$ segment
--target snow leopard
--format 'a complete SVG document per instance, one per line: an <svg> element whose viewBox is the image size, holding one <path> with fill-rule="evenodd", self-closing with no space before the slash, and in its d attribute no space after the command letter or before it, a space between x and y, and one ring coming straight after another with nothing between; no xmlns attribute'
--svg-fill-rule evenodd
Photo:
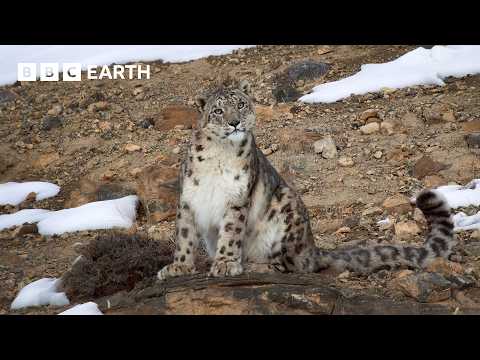
<svg viewBox="0 0 480 360"><path fill-rule="evenodd" d="M254 131L256 119L255 108L248 82L242 81L235 85L227 84L204 96L199 96L196 101L200 112L198 126L193 131L186 157L181 166L179 181L180 187L176 217L176 246L173 263L162 268L157 274L160 280L182 275L197 273L194 261L199 244L203 242L212 261L209 275L214 277L235 276L243 273L249 264L262 264L272 271L310 273L332 268L340 271L347 270L359 273L369 273L381 268L402 266L417 268L424 267L435 258L449 256L455 243L451 211L445 198L434 190L423 190L416 198L416 206L421 209L427 220L429 227L425 242L420 246L381 244L368 247L356 247L346 250L324 251L315 245L307 209L299 195L282 178L256 144Z"/></svg>

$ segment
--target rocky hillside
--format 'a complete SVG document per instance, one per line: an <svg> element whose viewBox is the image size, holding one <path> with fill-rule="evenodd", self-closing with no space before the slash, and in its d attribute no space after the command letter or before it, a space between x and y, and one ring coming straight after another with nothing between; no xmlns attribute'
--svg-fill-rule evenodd
<svg viewBox="0 0 480 360"><path fill-rule="evenodd" d="M275 166L301 194L309 210L317 246L328 249L357 244L384 243L421 243L425 224L423 216L409 205L408 198L420 189L453 183L464 184L479 177L480 163L476 150L480 142L480 75L447 80L444 87L421 86L351 97L332 104L305 104L294 101L320 83L340 79L359 71L361 64L391 61L415 46L259 46L224 56L206 58L181 64L151 63L151 80L106 80L74 82L32 82L0 87L0 182L36 180L48 181L62 186L59 195L39 202L0 207L1 213L11 213L26 207L57 209L138 193L142 201L135 228L128 231L172 248L177 170L198 115L193 106L195 96L214 82L219 74L248 79L251 83L257 105L257 143ZM367 277L348 273L316 275L307 279L285 275L285 282L293 282L299 297L292 304L284 295L270 296L266 304L251 307L235 302L245 294L265 300L255 282L233 282L242 288L235 296L223 297L221 284L212 282L213 296L202 278L192 278L185 284L173 283L177 296L166 306L168 291L153 283L149 275L139 282L133 280L128 289L115 295L117 308L101 308L106 313L174 313L178 312L225 313L229 308L236 313L330 313L339 297L361 296L359 302L350 301L341 313L368 313L380 302L382 312L402 312L399 304L407 304L419 313L467 313L480 311L480 291L477 280L480 273L480 232L460 232L458 245L450 260L436 263L424 272L384 270ZM53 236L40 236L33 225L0 231L0 313L12 313L8 308L20 288L38 278L63 276L77 256L79 244L87 244L103 232L89 231ZM279 277L258 277L259 281L272 287L269 294L289 293L293 288L278 290ZM16 313L59 313L62 309L46 307L22 310ZM213 308L200 299L211 295L219 305ZM104 303L104 293L95 293L100 305ZM376 223L387 217L392 221L383 226ZM472 207L462 211L473 213L479 210ZM306 307L303 296L314 305Z"/></svg>

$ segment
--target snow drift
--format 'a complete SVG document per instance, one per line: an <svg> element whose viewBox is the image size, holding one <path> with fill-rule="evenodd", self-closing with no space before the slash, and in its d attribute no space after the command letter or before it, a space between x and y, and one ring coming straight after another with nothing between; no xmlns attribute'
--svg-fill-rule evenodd
<svg viewBox="0 0 480 360"><path fill-rule="evenodd" d="M435 46L431 49L419 48L413 50L393 61L381 64L366 64L361 66L361 70L354 75L340 80L319 85L313 88L313 92L303 96L299 100L308 103L331 103L348 97L353 94L360 95L370 92L378 92L385 88L391 88L396 89L419 85L444 85L443 79L450 76L457 77L480 73L480 46L472 45L460 45L458 46Z"/></svg>
<svg viewBox="0 0 480 360"><path fill-rule="evenodd" d="M25 182L21 183L15 182L9 182L0 184L0 205L11 205L15 206L21 203L27 198L28 194L32 192L36 193L36 200L39 201L51 197L55 196L60 192L60 187L54 184L46 182L41 182L35 181L33 182Z"/></svg>
<svg viewBox="0 0 480 360"><path fill-rule="evenodd" d="M162 60L166 62L181 62L193 60L212 55L222 55L230 53L234 50L242 48L251 47L250 45L2 45L0 49L0 86L17 82L17 63L22 62L31 63L50 62L59 63L61 68L62 63L81 63L85 71L87 65L99 65L122 64L130 62Z"/></svg>
<svg viewBox="0 0 480 360"><path fill-rule="evenodd" d="M14 300L11 305L12 310L28 307L49 305L56 306L64 306L69 304L69 301L64 292L58 292L57 288L59 284L59 279L53 278L43 278L29 284L22 288L17 296Z"/></svg>
<svg viewBox="0 0 480 360"><path fill-rule="evenodd" d="M136 207L138 202L138 198L135 194L121 198L117 199L93 202L75 208L53 211L38 209L25 209L12 214L0 215L0 231L3 229L21 225L25 223L37 223L39 234L46 235L62 234L68 232L103 229L120 228L128 228L132 226L136 218Z"/></svg>
<svg viewBox="0 0 480 360"><path fill-rule="evenodd" d="M97 304L93 302L86 302L88 303L80 304L76 305L69 309L65 311L58 314L59 315L103 315L103 314L99 309Z"/></svg>

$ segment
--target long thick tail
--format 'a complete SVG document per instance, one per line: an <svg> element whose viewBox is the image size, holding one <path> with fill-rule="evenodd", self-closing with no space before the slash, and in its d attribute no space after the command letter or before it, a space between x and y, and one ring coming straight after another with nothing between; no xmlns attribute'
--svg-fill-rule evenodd
<svg viewBox="0 0 480 360"><path fill-rule="evenodd" d="M418 268L424 267L435 258L440 257L448 258L455 243L451 210L444 196L433 190L424 190L416 197L416 206L421 209L427 220L429 228L425 243L421 246L387 245L377 245L369 247L358 247L346 250L324 251L317 248L310 248L311 272L317 272L330 267L340 270L348 270L363 273L371 272L383 268L391 268L400 266Z"/></svg>

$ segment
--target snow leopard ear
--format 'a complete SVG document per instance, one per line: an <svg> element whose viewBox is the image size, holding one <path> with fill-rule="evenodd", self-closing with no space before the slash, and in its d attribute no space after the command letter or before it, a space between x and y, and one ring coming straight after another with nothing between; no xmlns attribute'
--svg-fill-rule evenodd
<svg viewBox="0 0 480 360"><path fill-rule="evenodd" d="M204 111L207 100L207 97L203 95L199 95L201 96L197 96L195 100L195 104L197 105L199 111L202 112Z"/></svg>
<svg viewBox="0 0 480 360"><path fill-rule="evenodd" d="M243 80L239 82L238 89L244 93L249 96L250 94L251 87L249 82L247 80Z"/></svg>

